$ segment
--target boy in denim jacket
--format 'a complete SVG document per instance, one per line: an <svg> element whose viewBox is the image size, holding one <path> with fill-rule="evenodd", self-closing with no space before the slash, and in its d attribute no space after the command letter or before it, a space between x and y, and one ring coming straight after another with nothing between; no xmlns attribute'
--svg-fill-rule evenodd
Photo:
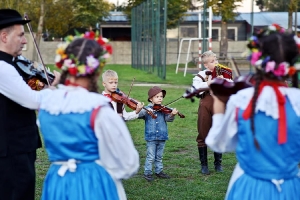
<svg viewBox="0 0 300 200"><path fill-rule="evenodd" d="M147 148L147 152L144 170L144 178L148 181L153 181L154 179L152 173L152 164L154 161L155 169L155 173L157 177L167 179L171 178L163 172L163 166L162 159L166 140L168 140L168 133L167 122L172 122L174 119L174 117L178 112L175 107L169 115L159 111L154 114L158 117L154 120L145 110L141 110L139 114L139 118L145 119L145 137ZM166 91L161 89L160 87L154 86L148 92L148 101L151 102L146 108L152 111L153 105L158 104L162 104L163 99L166 95Z"/></svg>

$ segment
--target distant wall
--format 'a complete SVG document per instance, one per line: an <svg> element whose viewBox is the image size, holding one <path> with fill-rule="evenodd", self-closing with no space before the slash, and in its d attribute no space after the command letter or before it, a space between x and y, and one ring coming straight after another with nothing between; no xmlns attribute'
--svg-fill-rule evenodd
<svg viewBox="0 0 300 200"><path fill-rule="evenodd" d="M109 62L111 64L131 64L131 42L123 41L112 41L111 43L113 47L113 55ZM57 45L61 42L57 41L46 42L42 41L40 43L40 51L45 64L54 64L55 52ZM177 40L171 40L167 42L167 64L176 64L178 59L179 43ZM247 41L229 41L228 53L233 55L231 56L241 57L241 54L246 51L246 45ZM26 36L28 43L22 52L24 56L29 59L33 59L33 51L35 51L34 45L31 36L27 33ZM188 60L190 62L193 58L197 58L198 56L199 43L197 41L193 41L191 44L190 54ZM180 63L185 63L187 55L188 47L188 41L185 41L182 46L182 52L180 56ZM212 51L218 54L219 50L219 42L212 42Z"/></svg>

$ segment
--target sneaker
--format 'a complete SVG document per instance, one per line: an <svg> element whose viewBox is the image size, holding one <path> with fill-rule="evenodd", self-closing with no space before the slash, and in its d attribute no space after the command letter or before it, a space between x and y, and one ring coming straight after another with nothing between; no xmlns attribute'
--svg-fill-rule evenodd
<svg viewBox="0 0 300 200"><path fill-rule="evenodd" d="M156 176L160 178L166 179L170 179L170 176L169 176L162 171L158 174L156 172Z"/></svg>
<svg viewBox="0 0 300 200"><path fill-rule="evenodd" d="M144 178L148 181L150 182L154 180L153 176L152 175L152 174L145 175L144 173Z"/></svg>

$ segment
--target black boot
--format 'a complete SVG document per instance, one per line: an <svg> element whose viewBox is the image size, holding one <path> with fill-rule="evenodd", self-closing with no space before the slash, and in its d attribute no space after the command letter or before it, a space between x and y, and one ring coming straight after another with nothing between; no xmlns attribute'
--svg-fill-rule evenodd
<svg viewBox="0 0 300 200"><path fill-rule="evenodd" d="M206 175L210 174L208 169L207 158L207 147L198 147L200 161L201 163L201 173Z"/></svg>
<svg viewBox="0 0 300 200"><path fill-rule="evenodd" d="M223 154L219 153L214 152L214 156L215 162L214 160L215 170L217 172L223 172L223 169L221 164L222 160L222 155Z"/></svg>

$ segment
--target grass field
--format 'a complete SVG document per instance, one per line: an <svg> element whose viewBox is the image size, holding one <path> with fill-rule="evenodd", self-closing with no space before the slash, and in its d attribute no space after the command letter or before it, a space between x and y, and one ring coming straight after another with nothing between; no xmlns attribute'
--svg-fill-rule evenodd
<svg viewBox="0 0 300 200"><path fill-rule="evenodd" d="M209 151L208 157L211 174L207 176L200 174L200 165L196 141L197 131L197 112L199 101L197 98L194 103L187 99L183 99L171 105L170 107L175 107L186 116L183 118L176 117L173 123L168 123L169 131L169 140L167 141L163 160L164 166L164 171L170 175L172 179L166 180L156 178L153 182L147 182L143 177L143 167L145 159L146 149L144 137L144 120L135 120L126 122L140 156L140 169L136 175L129 179L123 181L124 186L129 200L200 200L220 200L224 198L230 177L236 162L235 153L228 153L223 155L223 161L224 173L218 173L214 172L213 159L213 152ZM135 83L149 83L150 86L133 86L130 96L135 99L147 103L147 92L152 84L167 84L172 85L167 87L161 86L167 93L164 104L180 97L185 92L184 88L192 83L193 74L188 74L184 77L182 71L175 75L175 65L167 66L167 76L166 80L162 80L155 75L143 71L137 70L125 65L107 65L105 69L112 69L118 72L119 78L119 87L126 95L130 88L132 79L135 77ZM38 150L38 156L36 164L37 177L36 194L36 199L40 199L43 181L45 175L49 166L49 162L44 148ZM128 107L126 110L131 111ZM101 84L101 79L98 83Z"/></svg>

